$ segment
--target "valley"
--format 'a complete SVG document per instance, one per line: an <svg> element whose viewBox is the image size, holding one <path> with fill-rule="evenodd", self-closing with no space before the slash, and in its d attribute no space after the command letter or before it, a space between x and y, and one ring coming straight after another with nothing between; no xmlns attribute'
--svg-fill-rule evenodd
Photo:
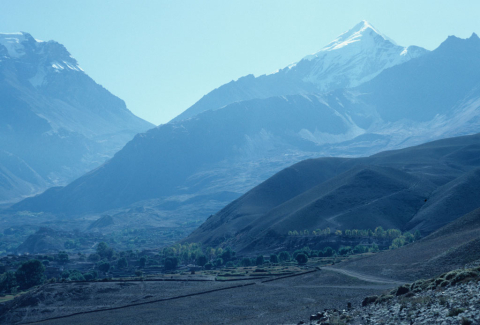
<svg viewBox="0 0 480 325"><path fill-rule="evenodd" d="M349 324L474 323L480 321L480 300L477 291L480 277L480 40L474 32L469 38L450 36L432 51L416 46L400 46L365 20L360 22L314 53L268 75L248 75L222 85L208 93L169 122L156 126L134 115L122 100L89 77L61 43L37 40L27 33L0 34L0 323L11 324L310 324Z"/></svg>

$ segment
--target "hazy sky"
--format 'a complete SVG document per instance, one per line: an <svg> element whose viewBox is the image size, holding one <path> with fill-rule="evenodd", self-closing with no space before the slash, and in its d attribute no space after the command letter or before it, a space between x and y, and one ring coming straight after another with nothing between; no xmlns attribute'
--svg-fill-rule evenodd
<svg viewBox="0 0 480 325"><path fill-rule="evenodd" d="M155 124L165 123L186 109L211 90L225 83L251 73L257 76L274 71L317 51L340 34L364 19L401 45L417 45L433 50L449 35L467 38L474 32L480 35L480 1L402 0L361 1L321 0L314 1L248 0L186 1L138 0L132 1L106 0L0 0L0 32L24 31L41 40L55 40L64 44L83 69L96 81L126 102L129 109L139 116Z"/></svg>

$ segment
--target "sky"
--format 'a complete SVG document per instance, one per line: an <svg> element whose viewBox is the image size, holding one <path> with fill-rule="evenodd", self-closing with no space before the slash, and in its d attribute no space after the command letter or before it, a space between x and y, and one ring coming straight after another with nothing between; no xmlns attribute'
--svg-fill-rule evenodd
<svg viewBox="0 0 480 325"><path fill-rule="evenodd" d="M415 45L433 50L451 34L465 39L475 32L480 35L480 0L414 0L347 1L341 0L297 0L293 1L271 0L206 0L202 1L162 0L0 0L0 32L28 32L36 39L57 41L65 46L90 77L126 102L128 108L135 114L157 125L166 123L192 105L204 95L223 84L248 74L260 75L273 72L319 50L339 35L365 19L382 33L404 46Z"/></svg>

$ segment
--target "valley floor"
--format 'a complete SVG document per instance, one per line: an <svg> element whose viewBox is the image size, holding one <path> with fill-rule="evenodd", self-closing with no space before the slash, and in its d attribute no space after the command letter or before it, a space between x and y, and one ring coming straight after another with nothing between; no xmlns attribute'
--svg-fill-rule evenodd
<svg viewBox="0 0 480 325"><path fill-rule="evenodd" d="M362 280L353 275L347 275L335 270L313 269L296 276L276 279L223 282L214 281L200 282L150 282L60 283L47 285L32 292L28 302L21 303L5 315L2 321L11 323L70 324L249 324L296 324L300 320L307 320L310 315L326 308L346 309L347 301L358 307L366 296L381 293L390 288L398 286L398 282L387 280L382 284L378 278L371 279L367 277ZM47 297L49 291L52 295L51 299Z"/></svg>

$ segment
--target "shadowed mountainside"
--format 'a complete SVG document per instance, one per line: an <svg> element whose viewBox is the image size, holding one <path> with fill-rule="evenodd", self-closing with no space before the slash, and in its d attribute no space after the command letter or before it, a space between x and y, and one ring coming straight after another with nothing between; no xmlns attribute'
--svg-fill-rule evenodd
<svg viewBox="0 0 480 325"><path fill-rule="evenodd" d="M17 201L26 196L30 196L55 185L64 185L88 171L98 166L109 158L137 133L145 131L154 126L134 115L126 108L125 103L93 80L84 72L63 45L53 41L44 42L34 39L29 33L0 34L0 203Z"/></svg>
<svg viewBox="0 0 480 325"><path fill-rule="evenodd" d="M480 165L480 134L476 135L445 139L406 149L384 152L365 158L346 159L336 158L322 158L303 161L278 173L214 215L188 237L186 241L197 242L213 246L221 244L229 245L238 250L247 250L251 247L261 248L263 237L281 237L291 230L314 230L318 228L345 229L373 229L378 226L406 230L417 229L426 234L445 225L466 213L480 206L478 198ZM291 177L292 173L302 175L298 178ZM264 206L261 198L267 198Z"/></svg>

